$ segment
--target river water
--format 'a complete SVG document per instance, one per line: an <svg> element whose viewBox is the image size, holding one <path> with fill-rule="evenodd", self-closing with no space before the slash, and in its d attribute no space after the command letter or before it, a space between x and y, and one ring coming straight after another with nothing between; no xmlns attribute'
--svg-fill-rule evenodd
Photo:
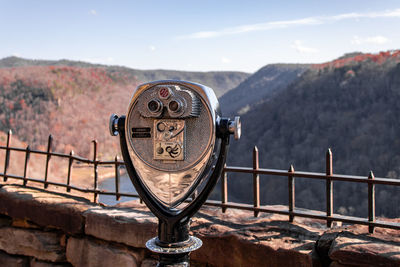
<svg viewBox="0 0 400 267"><path fill-rule="evenodd" d="M124 173L126 174L120 176L120 193L125 193L136 194L136 191L128 175L129 174ZM132 200L136 198L126 197L121 197L119 201L117 201L115 196L103 195L99 195L99 202L103 203L107 205L114 205L123 202L131 201ZM111 192L115 192L115 178L109 178L99 183L99 189Z"/></svg>

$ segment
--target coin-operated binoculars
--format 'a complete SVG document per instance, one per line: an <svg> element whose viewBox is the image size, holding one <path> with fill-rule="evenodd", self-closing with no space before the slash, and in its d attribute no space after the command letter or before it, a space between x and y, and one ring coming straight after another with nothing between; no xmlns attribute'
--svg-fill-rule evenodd
<svg viewBox="0 0 400 267"><path fill-rule="evenodd" d="M110 129L111 135L119 135L122 155L130 178L142 200L159 220L158 235L146 243L148 249L160 255L160 261L158 266L189 266L189 253L201 247L202 241L198 238L189 235L189 224L191 218L203 204L214 187L223 170L227 155L230 135L234 134L235 139L239 139L241 134L241 124L238 116L233 120L221 117L218 101L213 91L208 87L191 82L167 80L151 82L138 86L132 97L127 116L118 117L114 113L110 119Z"/></svg>

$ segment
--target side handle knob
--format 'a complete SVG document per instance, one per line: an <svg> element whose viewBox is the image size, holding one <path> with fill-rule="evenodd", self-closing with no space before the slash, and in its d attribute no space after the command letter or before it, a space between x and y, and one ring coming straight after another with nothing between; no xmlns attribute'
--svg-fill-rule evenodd
<svg viewBox="0 0 400 267"><path fill-rule="evenodd" d="M234 120L232 122L230 119L228 129L230 133L234 135L234 139L237 140L239 140L241 136L241 123L240 118L239 116L235 116Z"/></svg>
<svg viewBox="0 0 400 267"><path fill-rule="evenodd" d="M114 114L113 113L110 117L109 124L109 129L111 136L117 136L118 134L118 119L119 119L118 115Z"/></svg>

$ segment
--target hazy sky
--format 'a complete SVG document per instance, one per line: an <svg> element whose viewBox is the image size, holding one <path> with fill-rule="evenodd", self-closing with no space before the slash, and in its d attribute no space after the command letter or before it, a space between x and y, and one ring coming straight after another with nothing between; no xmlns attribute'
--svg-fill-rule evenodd
<svg viewBox="0 0 400 267"><path fill-rule="evenodd" d="M212 70L236 70L252 72L267 64L284 62L297 63L319 63L337 58L345 53L356 51L373 52L400 48L400 1L343 0L319 1L231 1L206 0L198 1L150 1L82 1L62 0L36 1L0 0L0 58L12 55L35 59L71 59L143 69Z"/></svg>

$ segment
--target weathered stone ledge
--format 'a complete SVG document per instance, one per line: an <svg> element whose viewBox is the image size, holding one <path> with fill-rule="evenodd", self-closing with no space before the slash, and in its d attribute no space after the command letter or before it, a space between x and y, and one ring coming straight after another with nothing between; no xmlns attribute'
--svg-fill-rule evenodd
<svg viewBox="0 0 400 267"><path fill-rule="evenodd" d="M0 188L0 244L0 265L13 266L155 266L154 256L145 249L145 242L156 235L157 220L143 204L133 201L114 207L105 207L93 204L84 199L63 194L46 192L40 189L26 188L16 185L5 185ZM200 210L192 220L191 228L194 234L202 239L204 246L190 255L196 266L400 266L400 231L378 228L374 234L368 234L368 227L360 226L337 227L333 229L326 229L322 221L300 218L296 218L294 223L289 223L286 216L266 214L262 213L257 219L252 212L229 209L224 215L219 209L207 207Z"/></svg>
<svg viewBox="0 0 400 267"><path fill-rule="evenodd" d="M16 185L4 185L0 190L0 214L4 214L16 219L28 219L42 227L50 227L60 229L67 233L74 234L83 233L85 222L83 212L91 208L96 206L84 198L74 197L66 194L58 193L52 194L44 190L18 186Z"/></svg>
<svg viewBox="0 0 400 267"><path fill-rule="evenodd" d="M24 229L12 227L2 227L0 230L0 249L10 254L15 254L19 255L31 256L41 260L45 260L55 262L65 261L65 235L54 232L47 232L38 230Z"/></svg>

